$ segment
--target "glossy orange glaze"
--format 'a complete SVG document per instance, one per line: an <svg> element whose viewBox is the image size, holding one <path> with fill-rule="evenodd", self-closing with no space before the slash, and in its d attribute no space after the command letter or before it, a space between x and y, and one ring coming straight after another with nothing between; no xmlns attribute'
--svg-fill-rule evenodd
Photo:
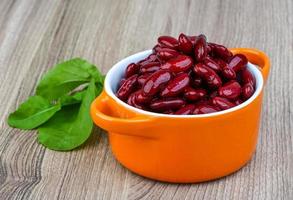
<svg viewBox="0 0 293 200"><path fill-rule="evenodd" d="M263 90L251 103L244 107L235 111L219 115L197 118L174 118L141 114L127 108L113 99L105 91L92 103L91 110L91 116L95 123L100 127L108 131L111 146L113 153L119 162L127 168L136 173L149 178L163 181L181 183L200 182L218 178L229 174L237 170L247 163L251 158L255 150L258 134ZM259 66L263 75L265 81L268 77L270 64L267 56L263 53L255 49L237 48L230 50L234 53L240 53L245 54L250 62Z"/></svg>

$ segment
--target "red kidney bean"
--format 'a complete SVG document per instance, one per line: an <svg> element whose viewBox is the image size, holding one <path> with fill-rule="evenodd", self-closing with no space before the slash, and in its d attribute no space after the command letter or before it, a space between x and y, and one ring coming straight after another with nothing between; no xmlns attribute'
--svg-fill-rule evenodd
<svg viewBox="0 0 293 200"><path fill-rule="evenodd" d="M179 44L177 40L178 39L173 38L175 37L167 36L161 36L158 38L158 42L161 46L170 48L174 49L178 49L177 48Z"/></svg>
<svg viewBox="0 0 293 200"><path fill-rule="evenodd" d="M185 88L189 85L190 79L187 73L181 73L168 83L166 87L162 90L160 95L163 97L172 97L177 95L184 91Z"/></svg>
<svg viewBox="0 0 293 200"><path fill-rule="evenodd" d="M202 83L202 79L200 77L196 76L195 76L192 81L192 85L195 87L200 87Z"/></svg>
<svg viewBox="0 0 293 200"><path fill-rule="evenodd" d="M145 82L147 79L152 73L147 73L140 75L137 80L139 85L142 86Z"/></svg>
<svg viewBox="0 0 293 200"><path fill-rule="evenodd" d="M137 63L138 65L142 66L151 62L153 62L147 58L146 58L142 60Z"/></svg>
<svg viewBox="0 0 293 200"><path fill-rule="evenodd" d="M142 65L140 69L140 73L148 73L155 72L159 70L161 65L159 62L149 62L149 63Z"/></svg>
<svg viewBox="0 0 293 200"><path fill-rule="evenodd" d="M159 58L165 61L169 60L170 59L178 56L179 54L180 53L176 51L176 50L168 48L162 48L157 54Z"/></svg>
<svg viewBox="0 0 293 200"><path fill-rule="evenodd" d="M208 43L207 48L207 53L209 56L210 52L211 54L212 48Z"/></svg>
<svg viewBox="0 0 293 200"><path fill-rule="evenodd" d="M179 115L188 115L193 114L194 108L195 110L195 105L189 104L187 105L186 105L180 109L175 112L174 114Z"/></svg>
<svg viewBox="0 0 293 200"><path fill-rule="evenodd" d="M256 81L254 75L247 69L249 68L246 68L241 71L241 75L242 81L244 84L249 83L253 85L255 88Z"/></svg>
<svg viewBox="0 0 293 200"><path fill-rule="evenodd" d="M125 72L125 77L128 78L133 75L138 73L138 72L140 68L140 66L134 63L132 63L128 65Z"/></svg>
<svg viewBox="0 0 293 200"><path fill-rule="evenodd" d="M214 98L214 97L218 96L218 91L216 90L212 92L211 92L209 96L210 98Z"/></svg>
<svg viewBox="0 0 293 200"><path fill-rule="evenodd" d="M191 57L184 55L180 55L175 58L169 60L164 64L161 66L161 70L162 69L168 70L175 73L186 71L191 68L192 64L193 66L193 61Z"/></svg>
<svg viewBox="0 0 293 200"><path fill-rule="evenodd" d="M132 76L125 80L124 82L117 92L117 94L116 94L118 98L122 100L126 100L131 93L134 89L137 83L137 77L138 75L136 74Z"/></svg>
<svg viewBox="0 0 293 200"><path fill-rule="evenodd" d="M169 82L171 80L172 76L170 72L165 70L159 70L148 77L148 78L145 82L142 88L143 90L144 95L148 96L152 96L156 94L161 88L163 86Z"/></svg>
<svg viewBox="0 0 293 200"><path fill-rule="evenodd" d="M246 83L242 88L242 98L245 100L249 99L254 93L254 88L252 84L248 83Z"/></svg>
<svg viewBox="0 0 293 200"><path fill-rule="evenodd" d="M237 99L235 102L236 105L239 105L243 103L243 101L241 99Z"/></svg>
<svg viewBox="0 0 293 200"><path fill-rule="evenodd" d="M130 94L130 95L127 100L127 104L132 105L130 106L134 106L134 103L135 93L134 93Z"/></svg>
<svg viewBox="0 0 293 200"><path fill-rule="evenodd" d="M206 90L202 89L194 89L190 87L189 87L187 88L186 88L184 92L184 96L187 100L194 101L198 100L202 98L207 94Z"/></svg>
<svg viewBox="0 0 293 200"><path fill-rule="evenodd" d="M137 65L141 65L139 66L146 64L150 62L151 61L146 58L141 60L137 63Z"/></svg>
<svg viewBox="0 0 293 200"><path fill-rule="evenodd" d="M242 83L241 75L238 71L238 73L236 73L236 80L238 83Z"/></svg>
<svg viewBox="0 0 293 200"><path fill-rule="evenodd" d="M228 67L228 65L224 60L217 58L219 59L215 59L218 64L219 64L222 69Z"/></svg>
<svg viewBox="0 0 293 200"><path fill-rule="evenodd" d="M215 47L215 43L212 43L208 42L208 46L212 49Z"/></svg>
<svg viewBox="0 0 293 200"><path fill-rule="evenodd" d="M183 73L187 73L189 77L190 76L191 77L193 73L193 71L191 67L190 69L185 72L181 72Z"/></svg>
<svg viewBox="0 0 293 200"><path fill-rule="evenodd" d="M231 59L233 55L231 51L229 49L222 45L217 44L213 44L212 47L212 51L214 51L216 55L217 55L227 62Z"/></svg>
<svg viewBox="0 0 293 200"><path fill-rule="evenodd" d="M227 48L222 45L220 45L213 43L209 43L211 47L213 52L220 57L226 61L229 61L232 56L233 56L232 52L230 52Z"/></svg>
<svg viewBox="0 0 293 200"><path fill-rule="evenodd" d="M241 88L240 84L236 81L232 80L225 84L221 87L219 88L218 92L220 96L228 99L236 99L241 93Z"/></svg>
<svg viewBox="0 0 293 200"><path fill-rule="evenodd" d="M214 105L210 104L210 101L204 98L205 99L198 100L197 103L196 101L194 105L196 106L203 105L212 105L212 106Z"/></svg>
<svg viewBox="0 0 293 200"><path fill-rule="evenodd" d="M142 91L143 90L138 90L136 93L136 94L135 98L137 103L142 104L148 103L153 99L149 96L145 96Z"/></svg>
<svg viewBox="0 0 293 200"><path fill-rule="evenodd" d="M196 40L194 46L194 54L196 61L200 62L204 60L206 58L207 54L207 46L206 39L204 35L199 35Z"/></svg>
<svg viewBox="0 0 293 200"><path fill-rule="evenodd" d="M233 69L236 73L241 70L244 69L245 65L246 66L248 61L247 60L246 56L245 56L242 54L237 54L233 56L228 65L229 65L229 67Z"/></svg>
<svg viewBox="0 0 293 200"><path fill-rule="evenodd" d="M123 77L120 81L118 87L119 85L119 88L122 86L126 79L124 78Z"/></svg>
<svg viewBox="0 0 293 200"><path fill-rule="evenodd" d="M146 58L150 61L158 61L157 55L153 53L154 54L151 54Z"/></svg>
<svg viewBox="0 0 293 200"><path fill-rule="evenodd" d="M158 61L157 56L154 54L150 54L148 57L138 62L138 63L136 64L141 66L149 63L154 61Z"/></svg>
<svg viewBox="0 0 293 200"><path fill-rule="evenodd" d="M204 59L203 63L208 67L212 69L217 72L221 71L221 69L220 65L216 62L209 56L208 56Z"/></svg>
<svg viewBox="0 0 293 200"><path fill-rule="evenodd" d="M178 109L184 106L185 105L185 101L183 99L179 98L175 98L173 99L162 99L151 102L150 107L152 110L157 111L162 111Z"/></svg>
<svg viewBox="0 0 293 200"><path fill-rule="evenodd" d="M174 114L174 111L171 110L167 110L163 112L163 114L167 114L171 115Z"/></svg>
<svg viewBox="0 0 293 200"><path fill-rule="evenodd" d="M197 39L197 36L188 36L188 37L193 44L194 44Z"/></svg>
<svg viewBox="0 0 293 200"><path fill-rule="evenodd" d="M198 104L200 105L196 105L194 110L193 113L194 114L205 114L217 112L220 110L218 109L214 106L206 104Z"/></svg>
<svg viewBox="0 0 293 200"><path fill-rule="evenodd" d="M156 44L153 48L153 52L155 52L155 53L160 51L163 47L159 44Z"/></svg>
<svg viewBox="0 0 293 200"><path fill-rule="evenodd" d="M222 109L223 110L225 110L231 108L235 106L235 104L231 102L227 99L222 97L214 97L212 100L213 105L214 105Z"/></svg>
<svg viewBox="0 0 293 200"><path fill-rule="evenodd" d="M136 93L132 93L128 98L127 100L127 104L131 105L132 106L140 109L144 109L144 107L140 105L136 102Z"/></svg>
<svg viewBox="0 0 293 200"><path fill-rule="evenodd" d="M178 40L179 42L179 47L178 45L179 51L180 49L183 53L188 54L192 53L193 47L193 45L190 39L185 34L181 33L179 36Z"/></svg>
<svg viewBox="0 0 293 200"><path fill-rule="evenodd" d="M211 69L203 64L201 63L199 63L195 65L194 70L195 74L196 74L200 77L204 79L211 88L217 88L221 86L222 84L222 82L220 78L216 73L216 72Z"/></svg>
<svg viewBox="0 0 293 200"><path fill-rule="evenodd" d="M227 79L230 80L236 79L236 74L235 72L232 68L226 67L225 66L222 70L222 76Z"/></svg>

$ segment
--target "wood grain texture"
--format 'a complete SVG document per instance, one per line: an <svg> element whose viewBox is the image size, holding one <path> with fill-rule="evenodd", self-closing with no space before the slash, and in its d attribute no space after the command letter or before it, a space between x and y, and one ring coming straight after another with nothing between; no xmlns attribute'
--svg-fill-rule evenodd
<svg viewBox="0 0 293 200"><path fill-rule="evenodd" d="M0 199L148 199L216 199L225 200L229 199L286 200L293 199L293 90L293 0L278 1L270 0L225 1L175 0L148 1L82 0L0 0L0 7L0 129ZM232 47L255 47L267 52L271 59L272 67L270 78L266 86L259 139L256 152L251 162L236 173L219 180L198 184L168 184L149 180L131 173L119 164L111 154L106 133L97 128L86 144L74 151L65 153L51 151L38 144L36 140L36 132L13 129L7 126L6 121L7 115L29 96L33 94L36 84L42 75L52 66L59 61L78 56L88 59L101 68L104 73L115 63L126 56L142 50L151 48L159 35L165 34L177 36L181 31L190 34L205 33L210 41L214 41Z"/></svg>

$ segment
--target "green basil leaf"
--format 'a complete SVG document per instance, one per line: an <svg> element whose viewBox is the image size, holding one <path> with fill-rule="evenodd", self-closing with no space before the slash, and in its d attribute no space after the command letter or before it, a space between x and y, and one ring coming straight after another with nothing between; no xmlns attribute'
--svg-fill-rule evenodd
<svg viewBox="0 0 293 200"><path fill-rule="evenodd" d="M55 100L64 95L69 93L69 92L77 87L82 84L89 82L93 78L98 82L102 81L101 74L95 66L80 58L77 58L58 64L44 75L42 79L38 85L36 90L36 94L44 97L50 100Z"/></svg>
<svg viewBox="0 0 293 200"><path fill-rule="evenodd" d="M88 70L91 75L92 79L93 77L95 81L97 83L99 83L103 85L105 77L106 76L102 74L97 67L94 66L94 68L92 68L89 70Z"/></svg>
<svg viewBox="0 0 293 200"><path fill-rule="evenodd" d="M66 150L71 150L79 146L85 142L89 137L91 133L93 125L90 115L90 106L95 97L95 84L93 79L88 86L86 92L79 107L77 105L65 106L58 112L48 121L40 127L38 129L39 132L38 137L38 141L49 149L65 151Z"/></svg>
<svg viewBox="0 0 293 200"><path fill-rule="evenodd" d="M54 105L50 104L50 102L44 98L40 96L31 96L26 101L21 104L17 110L9 115L8 120L8 124L12 127L20 128L21 129L33 129L39 126L45 122L51 117L59 110L61 109L61 106L59 102L58 103Z"/></svg>
<svg viewBox="0 0 293 200"><path fill-rule="evenodd" d="M86 93L86 88L85 90L79 91L71 95L65 95L60 98L60 101L62 106L66 106L79 103L82 101L83 97Z"/></svg>
<svg viewBox="0 0 293 200"><path fill-rule="evenodd" d="M82 101L84 94L85 96L86 90L87 87L82 90L74 93L74 94L69 95L65 95L61 97L61 105L64 106L80 103ZM97 96L101 93L103 89L103 85L100 83L96 83L95 94L95 96Z"/></svg>
<svg viewBox="0 0 293 200"><path fill-rule="evenodd" d="M95 92L96 96L97 96L101 93L103 89L103 85L101 84L96 84Z"/></svg>

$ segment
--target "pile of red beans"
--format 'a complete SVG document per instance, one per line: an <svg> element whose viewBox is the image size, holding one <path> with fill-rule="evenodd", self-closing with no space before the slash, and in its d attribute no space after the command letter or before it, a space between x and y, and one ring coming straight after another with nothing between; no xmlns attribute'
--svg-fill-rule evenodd
<svg viewBox="0 0 293 200"><path fill-rule="evenodd" d="M158 44L153 47L153 52L146 58L136 63L132 63L127 66L125 73L125 77L121 80L117 93L117 97L131 106L148 111L159 113L181 115L204 114L228 109L240 104L252 96L255 90L255 77L247 68L247 58L241 54L237 54L233 55L227 48L221 45L207 42L205 35L189 36L181 33L177 39L170 36L160 36L158 39Z"/></svg>

